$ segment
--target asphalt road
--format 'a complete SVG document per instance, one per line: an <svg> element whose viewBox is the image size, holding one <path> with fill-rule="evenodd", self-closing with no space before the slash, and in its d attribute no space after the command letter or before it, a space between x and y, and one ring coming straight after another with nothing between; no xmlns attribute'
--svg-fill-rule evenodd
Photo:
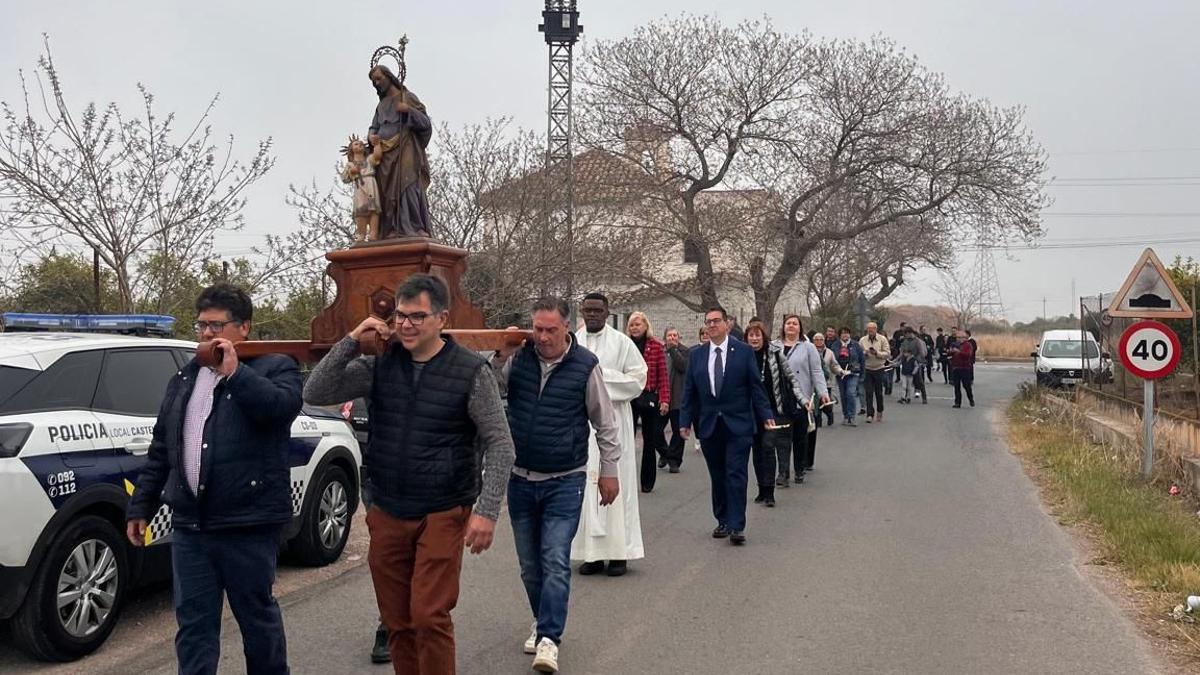
<svg viewBox="0 0 1200 675"><path fill-rule="evenodd" d="M633 563L626 578L574 577L570 616L559 662L564 673L1057 673L1144 673L1158 670L1131 621L1081 574L1073 544L1041 507L1033 486L1002 442L997 426L1002 410L1028 366L980 366L977 379L980 408L951 410L949 386L932 384L930 405L899 406L889 401L884 424L821 430L815 471L804 485L778 491L778 509L751 505L745 548L712 539L707 477L701 458L689 450L681 475L662 474L654 494L640 495L647 559ZM461 601L455 615L461 674L527 673L531 658L520 652L531 619L519 580L508 522L502 518L494 548L464 565ZM369 575L362 565L334 579L289 596L284 604L292 671L298 673L391 672L367 662L376 617ZM126 661L122 671L175 672L169 641ZM227 620L221 672L244 673L235 623Z"/></svg>

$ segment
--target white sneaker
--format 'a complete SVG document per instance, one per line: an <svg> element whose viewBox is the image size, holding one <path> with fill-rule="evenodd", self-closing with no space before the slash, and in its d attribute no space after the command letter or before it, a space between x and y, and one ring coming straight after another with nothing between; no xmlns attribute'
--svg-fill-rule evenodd
<svg viewBox="0 0 1200 675"><path fill-rule="evenodd" d="M531 633L527 640L524 643L523 650L525 654L535 654L537 651L537 623L535 619L531 627Z"/></svg>
<svg viewBox="0 0 1200 675"><path fill-rule="evenodd" d="M533 670L545 673L554 673L558 672L558 656L559 648L551 639L544 637L537 643L536 655L532 665Z"/></svg>

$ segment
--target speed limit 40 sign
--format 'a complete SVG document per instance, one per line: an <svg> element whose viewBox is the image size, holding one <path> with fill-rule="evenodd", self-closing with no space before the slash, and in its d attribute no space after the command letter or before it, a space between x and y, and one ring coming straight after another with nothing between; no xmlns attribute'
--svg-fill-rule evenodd
<svg viewBox="0 0 1200 675"><path fill-rule="evenodd" d="M1175 332L1161 322L1149 320L1143 320L1132 324L1122 333L1119 344L1119 355L1122 363L1128 371L1144 379L1159 379L1165 377L1174 371L1179 362L1181 354L1181 344Z"/></svg>

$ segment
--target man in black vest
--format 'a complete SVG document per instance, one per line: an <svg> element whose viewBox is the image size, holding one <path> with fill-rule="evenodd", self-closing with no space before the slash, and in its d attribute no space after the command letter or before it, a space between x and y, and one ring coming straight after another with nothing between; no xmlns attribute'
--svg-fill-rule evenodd
<svg viewBox="0 0 1200 675"><path fill-rule="evenodd" d="M363 397L370 401L371 440L363 459L373 503L366 517L371 539L368 559L380 612L389 632L389 648L395 673L440 674L455 672L455 643L450 612L457 602L463 549L468 546L475 555L490 547L513 456L512 442L494 374L484 359L441 335L449 315L449 292L442 280L422 273L410 277L398 288L392 325L370 317L334 346L310 376L304 388L305 400L323 406ZM360 335L369 329L392 339L386 352L377 357L358 356Z"/></svg>
<svg viewBox="0 0 1200 675"><path fill-rule="evenodd" d="M571 545L579 525L586 481L597 481L600 506L612 504L619 494L618 465L621 451L618 436L618 422L595 355L579 345L569 331L569 309L565 301L550 298L538 301L532 309L533 338L517 351L507 350L497 354L492 364L502 368L502 379L507 385L509 421L516 453L508 488L508 508L523 581L535 620L524 646L526 653L535 654L533 669L542 672L556 672L559 647L566 620L571 578L570 559ZM596 433L599 456L598 467L588 467L590 426Z"/></svg>

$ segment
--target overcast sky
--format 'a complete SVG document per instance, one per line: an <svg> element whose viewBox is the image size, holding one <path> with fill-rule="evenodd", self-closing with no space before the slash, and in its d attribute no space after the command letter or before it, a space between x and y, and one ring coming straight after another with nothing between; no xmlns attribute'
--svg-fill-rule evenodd
<svg viewBox="0 0 1200 675"><path fill-rule="evenodd" d="M1072 283L1080 294L1116 290L1148 239L1162 258L1200 255L1200 44L1200 2L1189 0L1110 1L846 0L837 3L802 0L724 0L580 0L586 40L622 37L641 24L684 11L714 14L729 22L768 15L778 28L828 37L890 36L961 90L1003 106L1025 106L1029 127L1050 153L1051 174L1063 182L1049 191L1056 202L1045 212L1046 241L1041 249L996 254L1001 296L1012 321L1040 316L1044 296L1050 315L1072 311ZM244 157L259 138L274 137L278 165L248 193L247 230L217 243L219 251L242 254L265 232L285 232L295 216L283 203L289 183L328 183L346 135L365 131L376 99L365 75L372 50L406 32L410 38L408 82L437 120L456 125L504 115L539 131L545 127L546 48L537 29L543 2L507 0L443 2L233 2L228 0L95 3L60 0L56 2L6 2L0 27L0 100L19 99L17 69L33 70L46 32L74 109L92 100L135 106L139 81L155 92L160 112L174 111L190 122L215 92L222 96L212 119L217 134L234 134ZM929 275L921 275L893 301L936 302Z"/></svg>

